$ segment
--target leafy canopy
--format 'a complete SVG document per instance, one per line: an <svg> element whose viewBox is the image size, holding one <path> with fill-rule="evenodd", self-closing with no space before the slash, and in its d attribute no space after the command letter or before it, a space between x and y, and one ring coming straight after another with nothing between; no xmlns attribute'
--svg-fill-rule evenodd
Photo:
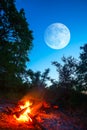
<svg viewBox="0 0 87 130"><path fill-rule="evenodd" d="M24 11L22 8L19 12L16 8L15 5L15 1L13 0L1 0L0 3L0 81L1 81L0 83L4 85L10 85L14 83L17 83L22 82L24 73L25 73L26 69L26 62L29 61L29 55L28 57L29 51L30 49L31 51L32 45L33 36L32 38L32 32L29 28L29 26L26 20Z"/></svg>

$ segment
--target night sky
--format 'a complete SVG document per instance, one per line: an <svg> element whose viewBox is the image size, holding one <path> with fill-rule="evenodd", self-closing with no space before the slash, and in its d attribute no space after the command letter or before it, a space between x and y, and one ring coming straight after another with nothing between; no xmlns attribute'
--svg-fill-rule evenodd
<svg viewBox="0 0 87 130"><path fill-rule="evenodd" d="M34 36L33 44L33 48L29 54L30 61L27 65L27 68L29 68L36 72L38 70L42 72L47 68L49 68L51 69L50 76L51 77L55 79L57 78L56 69L55 67L51 65L52 60L53 61L56 61L61 62L62 55L63 56L67 56L65 57L72 56L78 59L80 51L80 46L83 46L85 42L86 44L87 42L87 0L16 0L16 6L19 11L20 8L24 8L27 21L29 23L29 27L33 32L33 38ZM53 23L62 23L66 25L69 29L71 34L71 38L69 43L65 48L57 50L51 48L47 46L44 40L44 34L47 27Z"/></svg>

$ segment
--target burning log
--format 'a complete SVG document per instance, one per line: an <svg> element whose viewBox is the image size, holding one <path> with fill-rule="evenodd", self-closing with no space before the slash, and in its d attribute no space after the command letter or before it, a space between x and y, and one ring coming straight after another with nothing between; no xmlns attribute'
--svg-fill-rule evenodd
<svg viewBox="0 0 87 130"><path fill-rule="evenodd" d="M20 123L24 123L22 122L26 123L31 124L36 128L34 129L41 130L46 130L38 121L36 118L37 116L37 111L35 115L35 111L36 111L41 107L41 103L40 102L37 106L36 104L32 109L32 106L30 102L28 101L26 101L23 105L19 105L20 110L19 108L17 111L13 112L14 113L10 112L14 115L12 116Z"/></svg>
<svg viewBox="0 0 87 130"><path fill-rule="evenodd" d="M36 101L35 99L35 103L32 103L32 102L28 100L29 101L19 102L16 104L15 103L15 107L11 107L9 106L5 108L5 113L12 116L15 120L16 122L20 124L21 122L23 126L23 122L24 123L29 126L30 125L31 127L31 125L35 127L35 129L40 130L46 130L46 128L45 128L41 125L41 121L42 121L40 117L38 115L40 111L40 108L41 110L43 106L43 102L39 101Z"/></svg>
<svg viewBox="0 0 87 130"><path fill-rule="evenodd" d="M35 127L36 128L40 130L46 130L46 128L45 128L37 121L35 117L37 116L33 117L30 113L28 114L29 116L32 120L33 124Z"/></svg>
<svg viewBox="0 0 87 130"><path fill-rule="evenodd" d="M7 107L5 109L4 107L2 111L7 114L9 115L13 114L13 110L14 112L13 108Z"/></svg>
<svg viewBox="0 0 87 130"><path fill-rule="evenodd" d="M36 116L37 115L33 116L31 115L33 114L28 113L28 115L32 122L32 125L38 130L46 130L46 128L45 128L37 121ZM26 108L22 109L21 111L13 113L13 115L14 115L18 118L28 109ZM29 121L29 123L30 123L30 122Z"/></svg>
<svg viewBox="0 0 87 130"><path fill-rule="evenodd" d="M27 109L27 107L19 111L13 113L14 116L15 114L17 118L19 118L21 114L22 115Z"/></svg>

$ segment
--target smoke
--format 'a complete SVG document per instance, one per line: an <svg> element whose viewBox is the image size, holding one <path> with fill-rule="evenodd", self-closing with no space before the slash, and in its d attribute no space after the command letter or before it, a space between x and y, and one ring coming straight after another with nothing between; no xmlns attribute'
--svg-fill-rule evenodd
<svg viewBox="0 0 87 130"><path fill-rule="evenodd" d="M41 89L38 87L39 88L35 87L33 88L21 99L22 101L27 100L38 100L39 101L44 100L45 90L45 88Z"/></svg>

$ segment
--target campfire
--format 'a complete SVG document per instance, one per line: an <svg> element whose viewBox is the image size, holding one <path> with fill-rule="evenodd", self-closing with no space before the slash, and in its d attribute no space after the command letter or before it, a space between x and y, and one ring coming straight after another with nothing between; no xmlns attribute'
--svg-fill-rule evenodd
<svg viewBox="0 0 87 130"><path fill-rule="evenodd" d="M44 97L43 96L38 94L38 97L37 94L35 98L35 93L34 96L30 95L24 97L20 100L18 102L14 102L13 100L13 106L11 106L12 104L11 102L8 106L8 103L7 106L2 108L3 117L2 116L2 115L0 116L4 119L2 121L1 119L0 126L5 129L9 128L13 130L15 129L13 128L19 129L19 127L22 129L29 128L27 129L34 128L31 130L45 130L43 122L45 121L45 118L50 118L51 120L51 118L48 113L48 117L47 115L48 110L50 113L51 108L54 109L54 108L58 108L58 106L54 106L52 107L50 103L46 102L43 98L40 98L41 96ZM7 123L3 122L6 121Z"/></svg>
<svg viewBox="0 0 87 130"><path fill-rule="evenodd" d="M19 107L19 111L17 113L16 111L14 115L13 115L16 120L18 120L18 122L32 122L32 120L30 116L29 115L31 112L31 108L30 108L32 104L31 102L27 101L23 104L25 105L20 105Z"/></svg>
<svg viewBox="0 0 87 130"><path fill-rule="evenodd" d="M19 101L16 105L15 103L15 106L11 108L10 106L6 107L4 113L6 113L6 120L10 119L9 120L9 126L14 127L14 126L17 127L20 125L21 125L21 128L26 128L26 127L30 129L30 127L32 127L38 130L44 130L44 128L41 124L42 121L39 115L40 111L41 108L43 103L40 101L36 101L36 98L34 103L33 99L32 101L28 99L28 100Z"/></svg>
<svg viewBox="0 0 87 130"><path fill-rule="evenodd" d="M70 130L72 125L72 129L75 124L73 121L74 121L74 116L72 117L67 117L69 116L62 112L61 112L58 105L50 102L44 99L38 98L34 96L29 96L31 95L23 97L21 100L18 101L14 100L6 100L8 101L0 100L3 101L0 105L0 130L2 129L5 130L38 130L57 130L63 128L61 127L65 127L65 130L67 125L68 130L69 128ZM76 123L78 123L78 117L76 117ZM84 129L85 124L84 126L80 126ZM71 119L71 124L70 122ZM77 127L76 125L75 127ZM65 123L65 126L64 125Z"/></svg>

